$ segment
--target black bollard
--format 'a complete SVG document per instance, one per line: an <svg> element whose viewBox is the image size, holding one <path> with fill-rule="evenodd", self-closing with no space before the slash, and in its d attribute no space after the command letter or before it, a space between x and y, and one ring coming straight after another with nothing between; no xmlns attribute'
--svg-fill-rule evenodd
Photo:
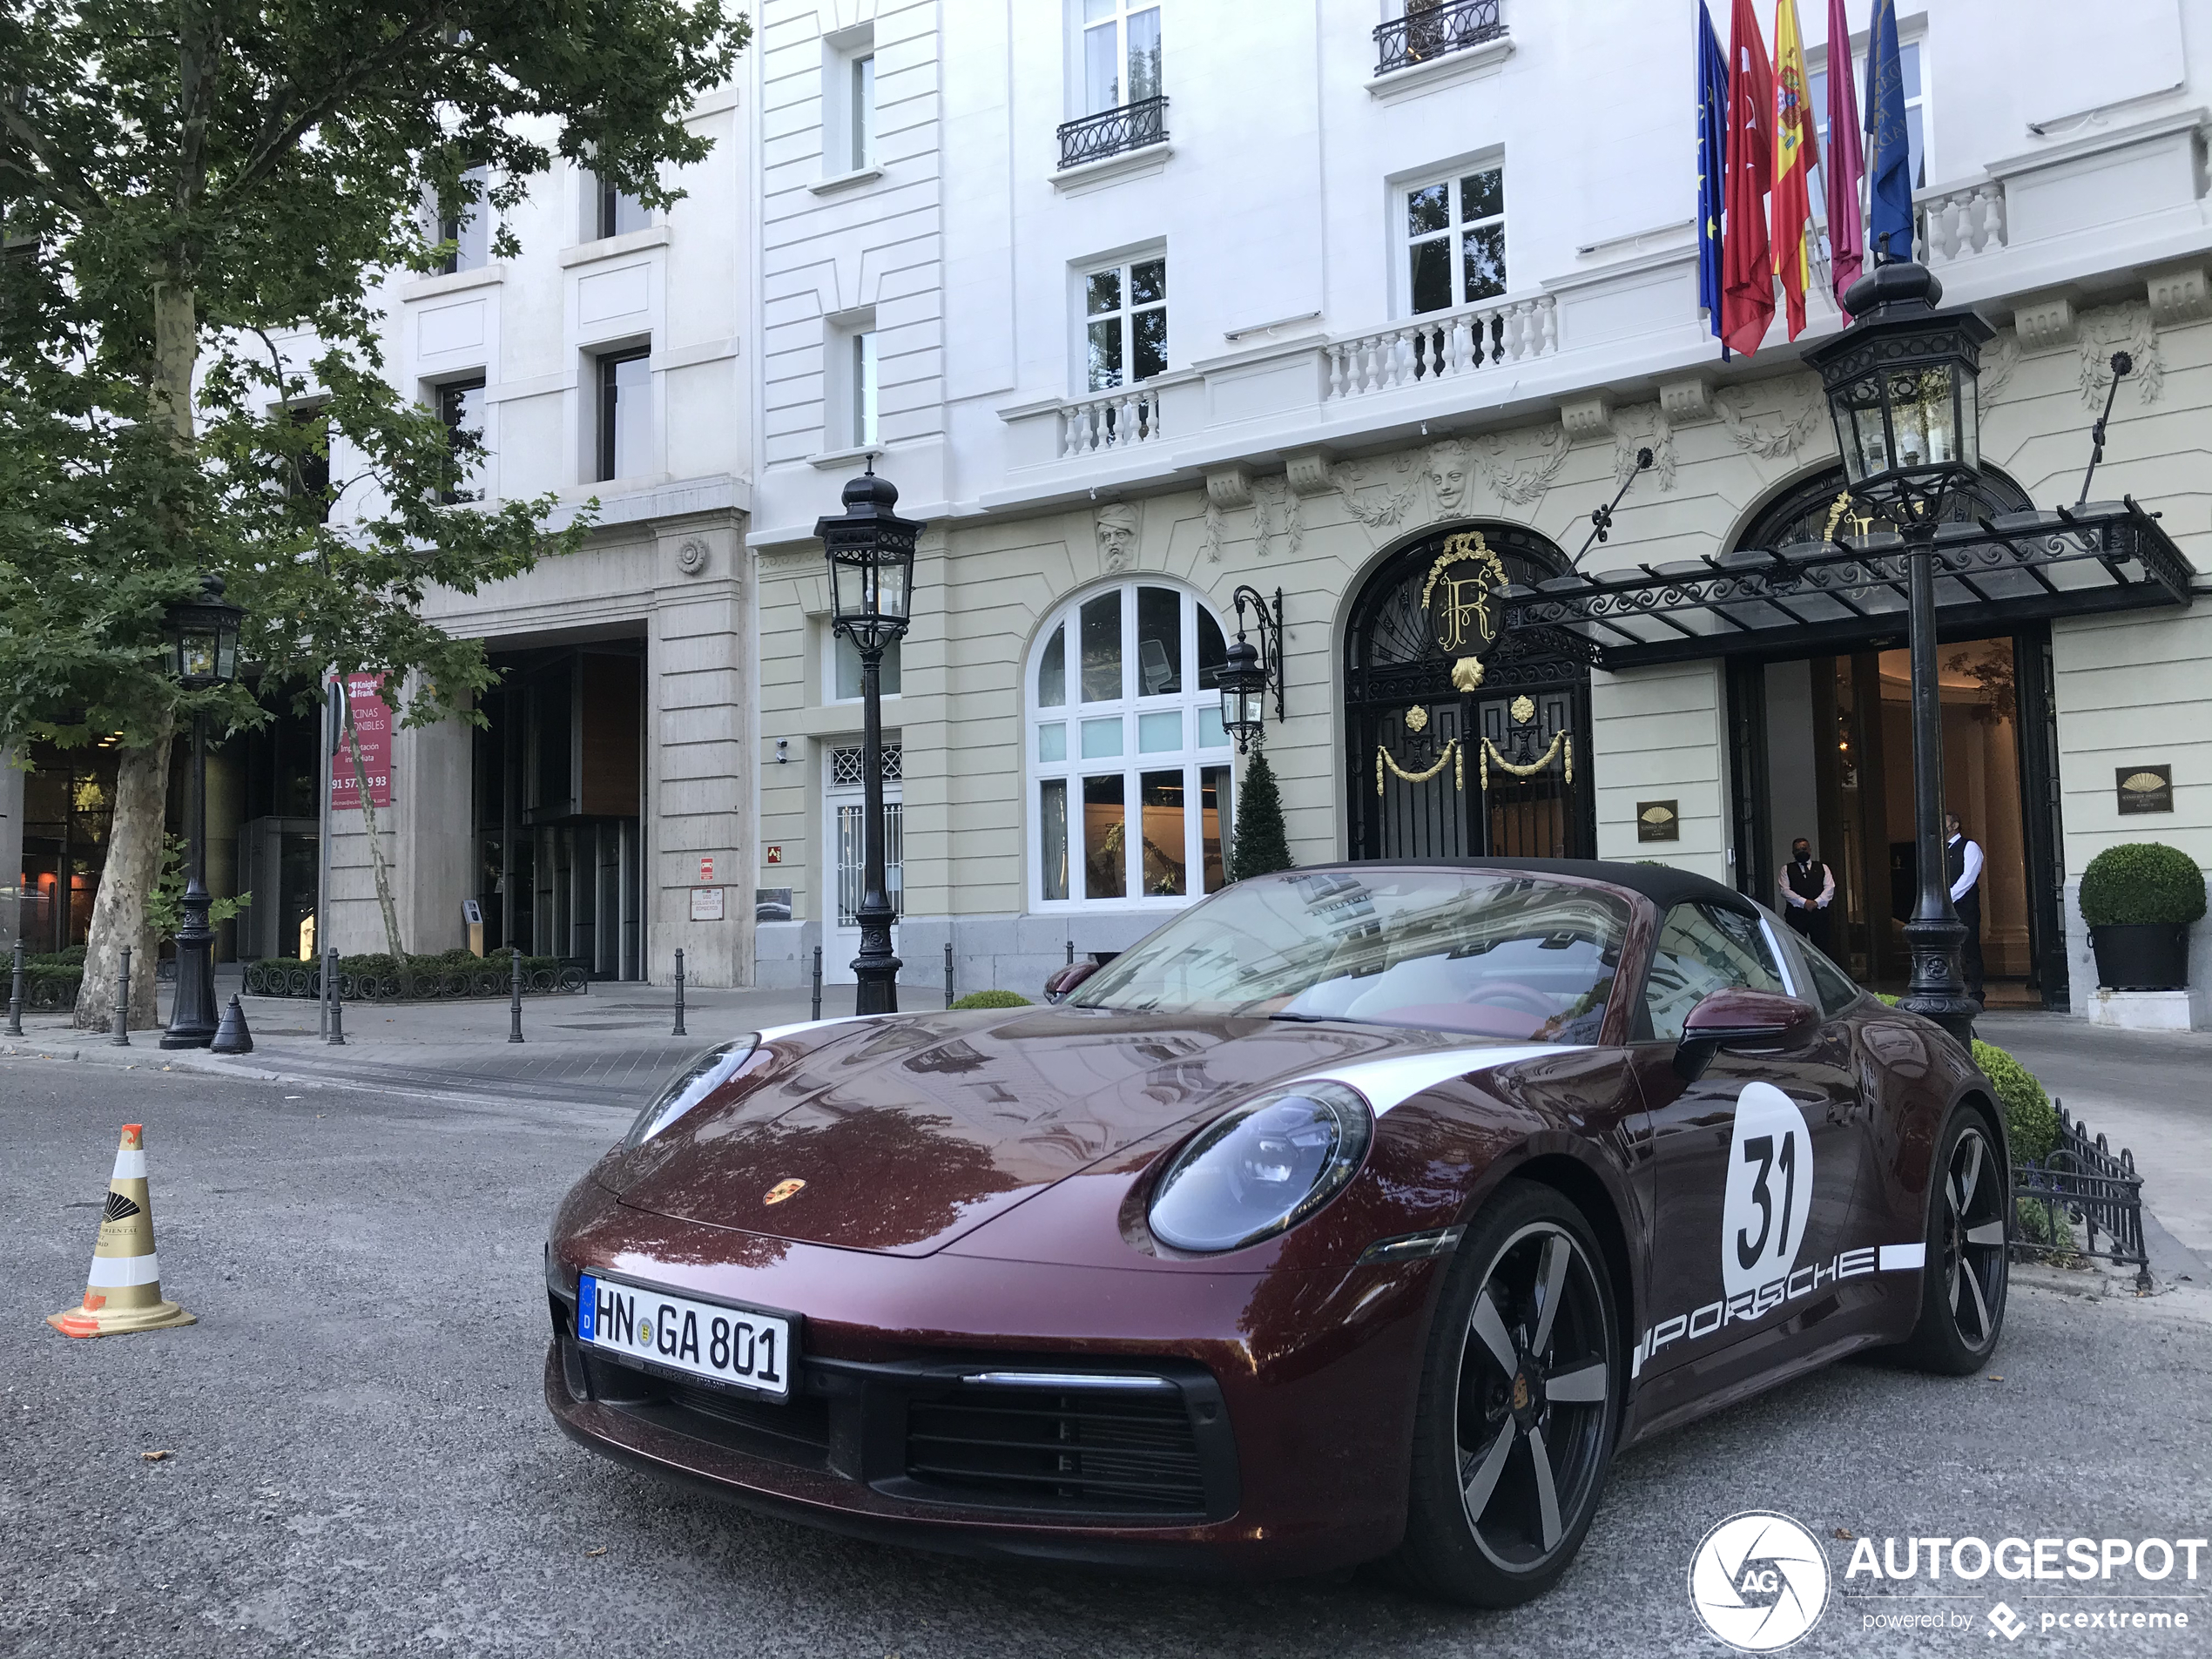
<svg viewBox="0 0 2212 1659"><path fill-rule="evenodd" d="M944 949L944 988L945 1006L950 1009L954 1001L954 960L953 945L948 940Z"/></svg>
<svg viewBox="0 0 2212 1659"><path fill-rule="evenodd" d="M246 1019L239 995L234 993L221 1015L211 1044L211 1053L224 1055L242 1055L253 1053L254 1046Z"/></svg>
<svg viewBox="0 0 2212 1659"><path fill-rule="evenodd" d="M22 1016L24 997L25 954L23 941L19 936L14 943L12 983L8 1021L4 1034L10 1036L23 1036Z"/></svg>
<svg viewBox="0 0 2212 1659"><path fill-rule="evenodd" d="M1066 941L1066 965L1073 966L1076 956L1075 948L1071 938Z"/></svg>
<svg viewBox="0 0 2212 1659"><path fill-rule="evenodd" d="M118 983L118 989L111 1042L111 1046L129 1046L128 1027L131 963L132 952L129 947L121 950L121 968Z"/></svg>
<svg viewBox="0 0 2212 1659"><path fill-rule="evenodd" d="M322 978L323 990L327 1009L327 1043L343 1046L346 1042L342 1025L342 989L340 954L333 947L324 953Z"/></svg>
<svg viewBox="0 0 2212 1659"><path fill-rule="evenodd" d="M523 959L519 948L510 948L510 1029L508 1040L509 1043L520 1043L525 1041L522 1029L523 980Z"/></svg>
<svg viewBox="0 0 2212 1659"><path fill-rule="evenodd" d="M813 956L811 1019L819 1021L821 1017L822 995L822 947L813 947Z"/></svg>
<svg viewBox="0 0 2212 1659"><path fill-rule="evenodd" d="M672 1036L684 1036L687 1035L685 1023L685 951L679 948L675 950L675 1015Z"/></svg>

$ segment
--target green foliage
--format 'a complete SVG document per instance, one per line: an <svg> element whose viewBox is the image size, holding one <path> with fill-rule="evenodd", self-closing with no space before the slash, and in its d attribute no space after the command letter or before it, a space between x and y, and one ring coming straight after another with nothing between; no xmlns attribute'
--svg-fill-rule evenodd
<svg viewBox="0 0 2212 1659"><path fill-rule="evenodd" d="M172 835L166 838L162 867L155 890L146 900L146 920L158 941L174 941L182 924L181 903L186 882L184 863L185 849L183 838ZM211 900L208 918L211 925L231 920L252 902L251 892Z"/></svg>
<svg viewBox="0 0 2212 1659"><path fill-rule="evenodd" d="M1253 754L1247 766L1237 802L1228 874L1232 882L1293 867L1278 786L1264 752Z"/></svg>
<svg viewBox="0 0 2212 1659"><path fill-rule="evenodd" d="M954 1009L974 1009L1007 1008L1032 1006L1030 1000L1013 992L1001 989L992 989L970 993L956 1000L951 1006Z"/></svg>
<svg viewBox="0 0 2212 1659"><path fill-rule="evenodd" d="M2084 872L2079 894L2083 921L2090 926L2163 924L2187 925L2201 920L2208 912L2204 873L2186 853L2160 842L2138 842L2116 845L2094 856Z"/></svg>
<svg viewBox="0 0 2212 1659"><path fill-rule="evenodd" d="M2004 1049L1978 1039L1973 1044L1974 1062L1995 1088L2006 1116L2013 1157L2016 1163L2043 1160L2057 1143L2060 1130L2058 1116L2040 1082L2026 1067Z"/></svg>

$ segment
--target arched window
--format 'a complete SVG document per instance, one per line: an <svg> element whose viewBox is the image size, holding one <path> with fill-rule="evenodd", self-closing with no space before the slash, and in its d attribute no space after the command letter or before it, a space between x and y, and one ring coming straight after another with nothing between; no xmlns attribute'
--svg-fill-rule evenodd
<svg viewBox="0 0 2212 1659"><path fill-rule="evenodd" d="M1032 650L1025 675L1032 903L1038 907L1173 907L1224 887L1232 775L1229 740L1221 724L1217 678L1227 650L1220 621L1196 595L1156 580L1132 581L1088 591L1051 616Z"/></svg>

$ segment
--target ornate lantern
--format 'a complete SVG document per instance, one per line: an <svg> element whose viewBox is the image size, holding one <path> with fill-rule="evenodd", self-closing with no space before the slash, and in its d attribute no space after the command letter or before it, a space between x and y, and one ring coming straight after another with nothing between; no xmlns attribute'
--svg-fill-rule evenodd
<svg viewBox="0 0 2212 1659"><path fill-rule="evenodd" d="M212 574L202 577L200 597L176 602L165 609L164 627L168 671L188 690L205 690L233 682L237 678L239 639L243 610L224 599L226 583L221 577Z"/></svg>
<svg viewBox="0 0 2212 1659"><path fill-rule="evenodd" d="M864 656L880 652L905 632L910 619L913 564L922 523L901 518L892 510L899 496L894 485L870 471L847 482L841 494L846 512L818 520L815 532L823 543L830 570L833 627L851 637Z"/></svg>

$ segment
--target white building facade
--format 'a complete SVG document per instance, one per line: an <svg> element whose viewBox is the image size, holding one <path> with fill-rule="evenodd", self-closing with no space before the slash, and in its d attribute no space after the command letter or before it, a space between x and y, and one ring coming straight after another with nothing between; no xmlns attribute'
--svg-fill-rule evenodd
<svg viewBox="0 0 2212 1659"><path fill-rule="evenodd" d="M408 949L435 952L469 943L469 906L482 917L482 942L577 959L601 979L669 978L679 948L694 981L727 986L752 976L755 624L746 536L753 437L746 331L752 311L752 132L745 89L733 84L700 98L686 119L714 148L670 180L686 193L662 213L604 188L588 170L558 163L506 221L522 253L496 259L487 212L448 224L457 252L447 273L395 280L383 293L388 368L476 452L471 487L490 503L554 496L557 529L590 503L594 524L584 549L471 596L434 593L428 614L455 633L481 637L502 683L482 700L483 729L455 719L393 734L390 806L379 813ZM350 953L386 948L361 813L334 813L332 943ZM263 827L266 853L246 885L275 882L279 840L314 833L313 819ZM246 953L283 954L288 939Z"/></svg>
<svg viewBox="0 0 2212 1659"><path fill-rule="evenodd" d="M731 766L759 813L747 856L761 916L737 974L769 985L849 978L859 852L857 666L831 635L816 521L867 456L925 521L914 624L887 681L900 948L910 987L934 987L949 943L958 989L1035 988L1069 953L1118 949L1220 883L1240 776L1211 683L1245 587L1283 614L1282 714L1264 733L1300 863L1396 854L1655 857L1767 897L1791 839L1806 835L1840 876L1832 952L1870 982L1898 981L1912 831L1899 597L1862 568L1839 604L1747 610L1701 584L1733 572L1881 553L1885 527L1851 518L1818 381L1799 359L1843 321L1824 291L1804 337L1724 363L1696 303L1694 15L1683 8L1481 0L1221 8L1174 0L1078 0L1015 9L970 0L763 0L750 63L758 135L749 421L758 439L744 567L715 565L732 616L758 612L759 741ZM2212 212L2206 196L2212 10L2177 0L2114 0L2101 8L1934 0L1901 15L1926 263L1997 330L1979 382L1986 517L2032 546L1945 586L1942 655L1949 796L1989 855L1982 933L1993 1001L2087 1007L2097 983L2072 894L2088 858L2117 840L2164 840L2212 866L2212 610L2192 603L2212 564ZM1503 624L1453 645L1438 634L1437 583L1475 581ZM2117 350L2128 353L2082 532L2057 535L2047 509L2076 502ZM1813 71L1824 69L1821 7L1804 5ZM1593 513L1627 485L1605 540L1589 546ZM546 400L544 442L570 443Z"/></svg>

